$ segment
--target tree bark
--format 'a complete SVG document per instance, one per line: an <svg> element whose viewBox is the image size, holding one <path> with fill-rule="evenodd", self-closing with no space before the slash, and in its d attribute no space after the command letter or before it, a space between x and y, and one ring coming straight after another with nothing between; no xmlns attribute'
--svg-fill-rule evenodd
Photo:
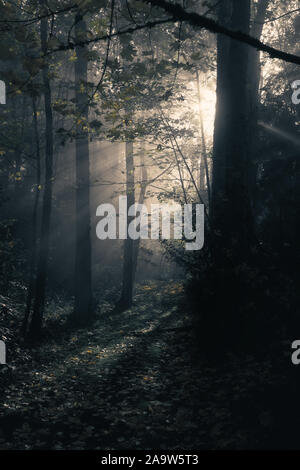
<svg viewBox="0 0 300 470"><path fill-rule="evenodd" d="M226 222L225 241L232 250L233 258L241 262L247 256L252 232L252 217L250 205L248 177L249 161L249 124L248 89L248 61L249 47L235 41L231 41L229 53L229 75L230 79L229 96L229 108L228 121L224 123L226 131L225 154L226 167L225 174L226 185L225 189L226 197L224 214ZM233 0L232 21L233 28L248 34L250 27L250 0Z"/></svg>
<svg viewBox="0 0 300 470"><path fill-rule="evenodd" d="M90 172L89 153L88 130L88 104L87 81L88 59L86 47L76 46L75 77L76 125L76 228L74 289L75 297L73 319L76 324L84 325L90 322L93 313L92 310L92 284L91 261L90 211ZM77 42L84 40L87 34L86 24L80 12L76 14L76 21L75 30Z"/></svg>
<svg viewBox="0 0 300 470"><path fill-rule="evenodd" d="M141 150L141 156L140 160L141 164L141 181L139 198L138 202L141 206L144 202L145 196L147 188L148 182L148 175L147 168L145 162L145 147L143 144L143 148ZM133 260L133 283L136 275L138 259L140 244L141 239L139 237L136 241L135 239L134 247Z"/></svg>
<svg viewBox="0 0 300 470"><path fill-rule="evenodd" d="M44 92L44 100L46 123L46 129L45 176L42 214L41 233L39 250L37 268L37 275L35 289L35 297L33 313L29 331L29 334L32 339L38 339L40 335L44 311L46 288L47 273L50 231L50 227L52 203L52 184L53 162L53 123L51 99L51 90L49 78L49 66L46 60L42 71ZM47 51L48 29L48 22L47 18L41 18L41 40L42 50L45 55Z"/></svg>
<svg viewBox="0 0 300 470"><path fill-rule="evenodd" d="M222 221L223 205L225 197L225 172L226 164L224 152L224 144L226 141L226 131L225 124L229 118L230 102L229 93L230 85L229 51L230 45L230 39L218 33L217 38L217 74L216 97L216 109L214 126L213 151L212 189L210 214L213 225L214 231L220 235L222 230ZM222 26L231 27L232 0L225 0L218 3L217 12L218 20Z"/></svg>
<svg viewBox="0 0 300 470"><path fill-rule="evenodd" d="M34 288L36 269L37 245L37 230L38 210L40 190L41 178L40 155L40 150L38 126L37 117L36 102L36 98L35 96L32 97L33 119L34 138L36 149L36 177L34 201L33 205L32 220L32 229L31 252L29 270L29 277L27 295L25 313L21 332L23 336L26 336L28 322L31 310L32 302L34 294Z"/></svg>
<svg viewBox="0 0 300 470"><path fill-rule="evenodd" d="M251 205L253 210L255 206L255 202L257 166L255 159L258 153L258 118L259 96L260 77L261 73L260 58L260 51L251 48L249 51L249 71L248 75L249 85L249 115L250 127L249 132L251 136L250 146L249 149L251 154L249 168L249 190L251 197ZM260 0L257 6L251 30L251 36L260 39L262 34L267 9L269 4L269 0Z"/></svg>
<svg viewBox="0 0 300 470"><path fill-rule="evenodd" d="M216 126L214 139L214 179L213 202L213 222L214 232L222 235L218 242L222 244L222 248L230 257L230 262L234 264L239 263L248 256L253 229L248 179L249 171L249 120L248 79L247 75L248 71L249 47L241 43L231 40L229 44L218 44L218 67L217 106ZM232 0L232 10L231 27L248 35L250 27L250 0ZM230 2L223 2L223 8L228 7ZM218 40L223 41L224 37Z"/></svg>
<svg viewBox="0 0 300 470"><path fill-rule="evenodd" d="M196 71L197 92L198 98L199 114L199 118L201 141L201 148L200 169L199 187L200 191L205 191L205 178L206 182L208 197L208 201L210 205L211 194L210 196L210 181L207 154L205 135L202 112L201 107L201 102L200 81L199 72L197 68Z"/></svg>
<svg viewBox="0 0 300 470"><path fill-rule="evenodd" d="M123 272L122 288L121 297L119 303L120 308L127 309L132 306L133 290L133 282L134 274L133 270L134 266L134 241L128 235L128 227L130 223L135 217L127 217L127 237L124 241L124 249ZM126 187L127 205L127 209L135 203L134 171L133 148L133 142L126 142L125 156L126 162Z"/></svg>

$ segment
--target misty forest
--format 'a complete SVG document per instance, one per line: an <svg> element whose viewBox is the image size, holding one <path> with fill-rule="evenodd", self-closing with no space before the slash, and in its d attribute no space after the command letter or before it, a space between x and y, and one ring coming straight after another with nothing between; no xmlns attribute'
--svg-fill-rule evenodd
<svg viewBox="0 0 300 470"><path fill-rule="evenodd" d="M299 449L300 354L299 281L300 136L300 2L296 0L0 0L0 123L0 450L169 449ZM164 208L154 230L151 206ZM184 229L179 236L174 206Z"/></svg>

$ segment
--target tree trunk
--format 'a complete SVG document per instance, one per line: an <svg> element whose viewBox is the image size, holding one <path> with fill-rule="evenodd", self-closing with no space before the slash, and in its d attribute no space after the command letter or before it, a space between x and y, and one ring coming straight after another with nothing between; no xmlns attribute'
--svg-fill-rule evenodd
<svg viewBox="0 0 300 470"><path fill-rule="evenodd" d="M90 174L89 153L88 130L88 107L87 76L88 62L87 49L84 47L76 47L77 60L75 62L75 79L76 121L76 221L75 270L74 288L75 296L73 319L76 324L84 325L90 322L93 313L92 310L92 285L91 262L90 210ZM86 25L79 11L76 16L76 21L75 30L77 43L86 39L87 31Z"/></svg>
<svg viewBox="0 0 300 470"><path fill-rule="evenodd" d="M36 103L36 99L33 95L32 99L33 115L33 121L34 137L36 149L36 184L33 208L32 219L32 230L31 251L29 271L29 277L25 312L24 319L22 325L22 335L26 336L28 322L31 310L31 307L34 294L34 288L36 267L37 245L37 229L38 209L40 190L41 179L40 156L40 149L37 116Z"/></svg>
<svg viewBox="0 0 300 470"><path fill-rule="evenodd" d="M249 166L249 191L251 195L251 203L253 209L255 205L255 190L256 186L257 164L255 161L258 153L258 118L259 96L260 77L261 73L260 60L260 52L253 48L249 49L249 71L248 75L249 85L249 114L250 128L249 132L251 136L250 148L250 154L251 154ZM269 2L269 0L260 0L257 6L251 31L251 36L260 39L262 34L263 27Z"/></svg>
<svg viewBox="0 0 300 470"><path fill-rule="evenodd" d="M37 269L37 274L35 290L35 300L31 324L29 334L32 339L37 339L40 335L42 324L44 310L46 287L47 271L49 244L52 201L52 183L53 161L53 123L51 99L51 90L49 78L49 66L46 60L42 71L44 92L45 113L46 121L46 129L45 176L42 214L41 233ZM41 18L41 43L43 52L45 55L47 50L48 22L47 18Z"/></svg>
<svg viewBox="0 0 300 470"><path fill-rule="evenodd" d="M248 189L249 149L249 124L248 89L248 59L249 47L236 41L231 41L229 53L229 73L231 85L229 89L229 110L228 121L224 124L226 129L225 158L226 164L225 177L226 181L225 192L226 196L224 217L226 221L225 242L232 251L232 257L239 261L247 257L252 231L252 219ZM233 28L248 34L250 27L250 0L233 0L232 23Z"/></svg>
<svg viewBox="0 0 300 470"><path fill-rule="evenodd" d="M128 227L130 223L135 217L127 217L127 237L124 241L124 249L123 272L122 291L119 305L121 309L127 309L132 306L133 288L133 279L134 275L133 271L134 265L134 241L128 235ZM133 142L126 142L126 149L125 153L126 165L126 187L127 205L127 209L135 203L134 173L133 146Z"/></svg>
<svg viewBox="0 0 300 470"><path fill-rule="evenodd" d="M224 152L224 144L226 141L226 131L225 124L228 118L229 112L229 96L230 82L229 55L230 39L218 33L217 38L217 75L216 98L216 110L214 128L213 159L212 182L212 189L210 214L215 233L221 235L222 225L223 204L225 196L225 172L226 164ZM231 27L232 0L224 0L218 3L217 10L218 21L224 26Z"/></svg>
<svg viewBox="0 0 300 470"><path fill-rule="evenodd" d="M211 196L210 193L210 181L207 154L205 135L204 129L203 118L201 107L201 102L200 81L199 72L197 68L196 70L197 92L198 98L199 114L199 118L201 141L201 147L202 153L201 151L200 166L200 176L199 187L200 191L205 191L205 178L206 182L208 197L208 202L210 203Z"/></svg>
<svg viewBox="0 0 300 470"><path fill-rule="evenodd" d="M140 160L141 164L141 181L139 199L138 203L141 205L144 203L145 196L148 183L148 175L147 168L145 164L145 147L143 144L143 148L141 150L141 156ZM138 259L140 244L141 239L139 237L136 241L135 239L134 247L133 260L133 282L134 282L136 274Z"/></svg>
<svg viewBox="0 0 300 470"><path fill-rule="evenodd" d="M233 262L239 262L248 257L253 228L248 180L249 158L249 122L248 79L247 75L248 67L249 47L237 41L230 40L228 44L218 46L218 57L221 62L218 67L217 102L216 126L214 140L213 222L214 232L221 235L220 241L223 251L227 253ZM232 3L232 11L231 28L248 34L250 26L250 0L232 0L232 2L224 2L220 9L227 7ZM225 40L221 37L220 42Z"/></svg>
<svg viewBox="0 0 300 470"><path fill-rule="evenodd" d="M249 48L249 77L250 92L252 96L251 103L254 109L257 109L260 78L260 52L254 48ZM251 29L251 36L261 40L262 33L264 24L266 16L266 13L270 0L260 0L257 5L257 8L254 17L253 23Z"/></svg>

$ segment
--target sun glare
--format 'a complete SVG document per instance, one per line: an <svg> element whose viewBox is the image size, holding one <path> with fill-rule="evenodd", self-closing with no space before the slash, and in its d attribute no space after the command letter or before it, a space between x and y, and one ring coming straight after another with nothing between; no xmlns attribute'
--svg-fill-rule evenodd
<svg viewBox="0 0 300 470"><path fill-rule="evenodd" d="M200 104L198 93L197 86L196 82L191 82L190 84L193 97L192 102L192 108L196 116L199 116L199 111L200 109L206 139L208 142L212 140L213 136L214 123L215 115L216 95L214 83L200 83Z"/></svg>

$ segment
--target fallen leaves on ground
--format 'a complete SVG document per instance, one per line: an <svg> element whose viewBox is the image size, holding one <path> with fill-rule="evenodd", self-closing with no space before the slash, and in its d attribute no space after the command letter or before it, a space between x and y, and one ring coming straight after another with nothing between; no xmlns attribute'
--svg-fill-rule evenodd
<svg viewBox="0 0 300 470"><path fill-rule="evenodd" d="M257 425L263 433L268 431L272 418L266 409L263 416L253 417L253 424L242 422L253 388L260 391L269 380L271 366L267 361L258 364L250 357L248 366L232 357L229 365L223 364L221 368L196 361L193 355L193 336L187 313L182 311L182 283L154 282L137 288L134 305L130 310L117 314L113 313L113 304L103 304L102 313L92 328L79 330L74 333L46 342L29 353L26 361L21 362L14 371L5 391L0 409L0 449L177 449L246 448L255 444Z"/></svg>

